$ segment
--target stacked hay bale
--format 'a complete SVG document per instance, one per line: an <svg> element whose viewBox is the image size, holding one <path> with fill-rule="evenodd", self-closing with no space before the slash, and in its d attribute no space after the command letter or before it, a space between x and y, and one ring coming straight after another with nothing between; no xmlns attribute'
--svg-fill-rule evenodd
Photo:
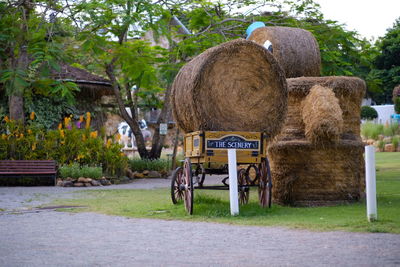
<svg viewBox="0 0 400 267"><path fill-rule="evenodd" d="M288 79L288 88L289 94L287 119L281 132L270 146L268 152L271 163L272 175L274 183L273 197L275 202L292 205L323 205L347 201L356 201L362 197L364 185L363 144L360 137L360 111L361 103L365 90L365 83L361 79L353 77L303 77Z"/></svg>
<svg viewBox="0 0 400 267"><path fill-rule="evenodd" d="M289 95L288 102L288 112L286 120L281 132L270 146L268 153L271 164L272 176L274 184L273 191L274 201L282 204L299 205L321 205L339 202L359 200L362 195L364 185L363 174L363 146L360 136L360 110L361 102L365 89L365 84L362 80L352 77L312 77L320 75L320 55L318 45L311 33L301 29L282 27L260 27L252 32L249 39L269 49L284 69L287 78Z"/></svg>
<svg viewBox="0 0 400 267"><path fill-rule="evenodd" d="M269 49L285 71L286 78L306 76L319 76L321 63L319 47L317 42L313 35L308 31L299 28L283 27L271 27L261 27L254 30L249 37L248 40L253 41L260 45L265 46L265 48Z"/></svg>
<svg viewBox="0 0 400 267"><path fill-rule="evenodd" d="M179 127L185 132L191 132L200 130L227 131L253 131L264 132L271 137L279 133L285 119L287 107L287 87L284 73L279 64L271 54L261 46L249 41L238 39L209 49L196 57L185 65L178 73L172 86L171 97L171 103L174 117Z"/></svg>

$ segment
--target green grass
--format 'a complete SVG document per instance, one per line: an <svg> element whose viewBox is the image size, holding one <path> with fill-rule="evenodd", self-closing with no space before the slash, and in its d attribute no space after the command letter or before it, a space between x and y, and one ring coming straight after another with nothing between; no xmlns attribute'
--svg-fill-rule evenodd
<svg viewBox="0 0 400 267"><path fill-rule="evenodd" d="M251 191L250 203L240 207L240 215L235 217L230 216L229 201L229 195L227 191L217 191L195 190L194 216L187 215L182 204L174 205L171 202L168 189L145 190L109 190L87 191L83 192L80 199L70 200L59 200L57 204L87 206L87 208L77 210L77 212L88 211L121 216L147 218L170 219L193 221L203 221L243 225L280 226L321 231L336 230L370 232L379 232L400 233L400 153L376 153L377 175L378 207L378 221L371 223L367 222L364 202L330 207L315 207L311 208L287 207L275 205L270 209L263 209L258 206L257 199L257 191Z"/></svg>

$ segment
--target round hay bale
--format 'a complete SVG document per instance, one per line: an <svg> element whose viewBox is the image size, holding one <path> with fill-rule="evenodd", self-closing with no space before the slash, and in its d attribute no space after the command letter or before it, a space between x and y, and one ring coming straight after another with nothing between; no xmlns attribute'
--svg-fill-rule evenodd
<svg viewBox="0 0 400 267"><path fill-rule="evenodd" d="M364 161L363 156L364 146L362 142L347 140L341 140L335 144L324 145L323 147L316 146L307 141L298 141L285 141L275 142L269 146L269 157L271 165L271 171L273 182L273 202L279 204L297 206L316 206L329 205L348 202L354 202L363 198L365 185L364 178Z"/></svg>
<svg viewBox="0 0 400 267"><path fill-rule="evenodd" d="M309 95L302 101L302 116L305 127L305 135L309 141L315 144L327 142L338 142L343 126L342 111L340 107L339 102L331 88L323 87L319 85L316 85L311 88Z"/></svg>
<svg viewBox="0 0 400 267"><path fill-rule="evenodd" d="M272 53L284 70L286 77L289 78L305 76L320 76L321 63L319 47L317 42L313 35L310 32L303 29L287 27L271 27L267 26L258 28L253 31L248 39L248 40L253 41L263 46L270 43L272 44Z"/></svg>
<svg viewBox="0 0 400 267"><path fill-rule="evenodd" d="M174 117L179 127L185 132L204 130L216 131L220 130L229 131L257 131L264 132L271 137L275 136L280 130L286 116L287 104L287 86L283 71L273 56L261 46L249 41L238 39L220 45L207 50L186 64L178 73L172 86L171 95L171 103Z"/></svg>
<svg viewBox="0 0 400 267"><path fill-rule="evenodd" d="M394 100L398 97L400 97L400 85L399 85L395 87L394 86L393 93L393 97L392 99L394 103L396 101Z"/></svg>
<svg viewBox="0 0 400 267"><path fill-rule="evenodd" d="M302 115L303 110L301 105L303 100L308 96L312 87L318 85L332 89L336 97L339 101L339 104L342 111L343 125L343 129L340 135L340 139L361 140L360 135L360 124L361 118L360 116L362 99L366 90L366 86L364 81L356 77L332 76L334 77L304 77L287 79L288 85L288 111L285 123L278 137L279 140L305 140L305 126Z"/></svg>

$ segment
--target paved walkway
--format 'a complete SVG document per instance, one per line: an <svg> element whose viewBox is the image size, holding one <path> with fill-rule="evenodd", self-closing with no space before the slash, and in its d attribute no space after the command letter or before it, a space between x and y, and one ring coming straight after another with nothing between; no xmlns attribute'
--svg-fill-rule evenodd
<svg viewBox="0 0 400 267"><path fill-rule="evenodd" d="M80 213L76 214L49 210L36 211L28 210L26 206L40 205L54 198L74 196L73 192L83 190L80 188L34 187L2 187L0 191L0 208L8 210L0 213L0 266L193 266L400 266L400 235L335 232L314 232L273 227L236 226L212 223L136 219L90 213ZM131 184L106 187L100 188L105 190L113 188L146 188L165 187L169 185L169 180L161 179L135 181Z"/></svg>

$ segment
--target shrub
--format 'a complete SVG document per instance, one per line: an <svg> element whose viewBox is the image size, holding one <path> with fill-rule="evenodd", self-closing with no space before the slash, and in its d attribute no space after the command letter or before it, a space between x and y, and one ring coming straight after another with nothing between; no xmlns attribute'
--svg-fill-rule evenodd
<svg viewBox="0 0 400 267"><path fill-rule="evenodd" d="M361 134L364 138L368 139L372 139L377 140L379 135L382 134L383 134L384 126L380 124L375 124L371 122L367 122L361 125Z"/></svg>
<svg viewBox="0 0 400 267"><path fill-rule="evenodd" d="M399 133L399 125L398 123L395 123L386 125L385 126L383 130L383 133L384 135L389 137L392 136L397 135L395 134Z"/></svg>
<svg viewBox="0 0 400 267"><path fill-rule="evenodd" d="M385 143L383 140L378 141L378 145L377 143L379 149L380 149L381 152L384 151Z"/></svg>
<svg viewBox="0 0 400 267"><path fill-rule="evenodd" d="M62 178L69 178L67 177L75 178L84 177L89 178L98 179L102 177L102 168L100 167L81 166L76 163L72 163L74 164L61 166L59 169L61 179Z"/></svg>
<svg viewBox="0 0 400 267"><path fill-rule="evenodd" d="M394 136L392 139L392 144L394 148L395 152L397 150L399 143L399 138L398 136Z"/></svg>
<svg viewBox="0 0 400 267"><path fill-rule="evenodd" d="M377 111L373 108L369 106L362 106L361 109L361 119L368 120L372 120L377 118L378 116L378 115Z"/></svg>
<svg viewBox="0 0 400 267"><path fill-rule="evenodd" d="M134 158L136 159L133 159L129 160L129 167L134 171L138 171L140 172L145 170L160 171L168 171L169 167L170 164L168 160L162 159L153 160Z"/></svg>

